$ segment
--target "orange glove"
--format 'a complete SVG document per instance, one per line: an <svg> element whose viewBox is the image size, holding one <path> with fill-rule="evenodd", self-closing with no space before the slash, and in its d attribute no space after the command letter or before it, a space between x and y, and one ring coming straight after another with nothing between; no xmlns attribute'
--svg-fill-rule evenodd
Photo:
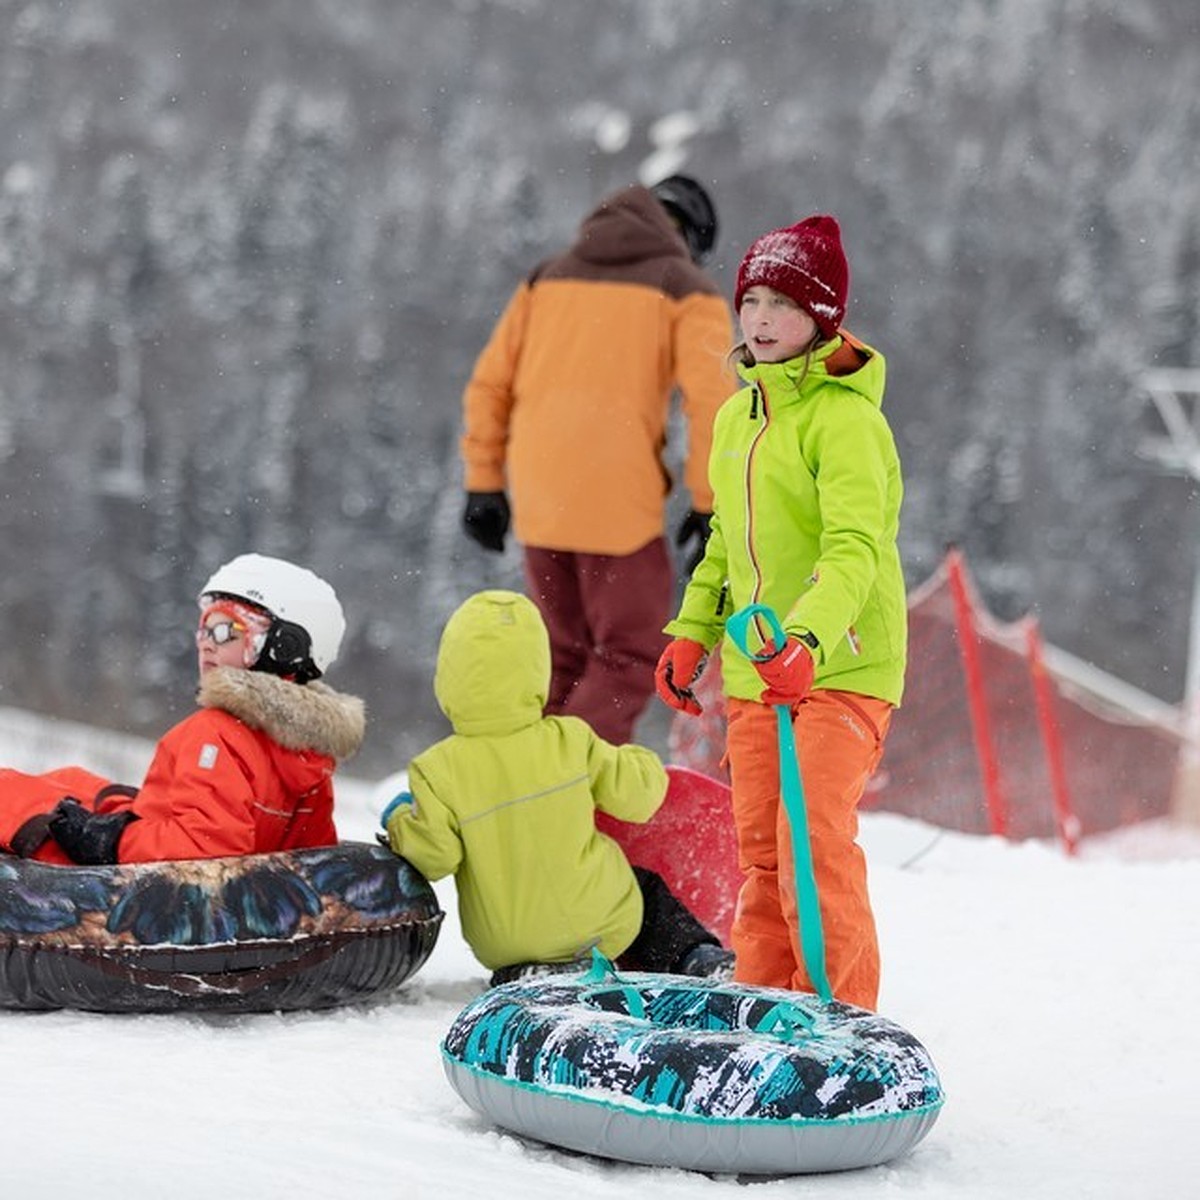
<svg viewBox="0 0 1200 1200"><path fill-rule="evenodd" d="M660 657L655 672L655 682L658 695L669 706L679 711L692 715L700 715L702 708L691 687L703 672L707 657L707 653L701 644L691 639L677 638L670 642Z"/></svg>
<svg viewBox="0 0 1200 1200"><path fill-rule="evenodd" d="M764 650L771 653L771 657L764 659L754 659L754 665L759 675L767 686L761 697L762 702L769 705L785 705L790 707L800 702L810 691L813 683L815 665L809 646L794 636L789 636L781 651L775 652L773 640L765 643Z"/></svg>

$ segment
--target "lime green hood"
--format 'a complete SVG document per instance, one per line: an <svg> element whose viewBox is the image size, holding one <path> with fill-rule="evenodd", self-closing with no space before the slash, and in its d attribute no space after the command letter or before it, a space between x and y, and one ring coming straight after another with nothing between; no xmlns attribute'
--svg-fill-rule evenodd
<svg viewBox="0 0 1200 1200"><path fill-rule="evenodd" d="M434 685L437 702L457 733L469 735L504 735L539 721L547 698L551 673L550 642L540 614L530 599L507 590L488 590L473 595L454 612L445 626L439 649Z"/></svg>

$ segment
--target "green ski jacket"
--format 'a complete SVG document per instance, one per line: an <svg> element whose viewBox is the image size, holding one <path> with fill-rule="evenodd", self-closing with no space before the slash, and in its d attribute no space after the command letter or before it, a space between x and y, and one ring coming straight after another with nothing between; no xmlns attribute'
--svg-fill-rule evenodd
<svg viewBox="0 0 1200 1200"><path fill-rule="evenodd" d="M759 700L764 686L752 664L724 635L725 619L751 602L771 606L789 633L808 633L817 638L815 687L851 691L899 704L903 689L907 636L906 594L896 541L903 488L900 465L891 431L881 410L885 373L884 357L870 347L836 338L805 359L741 368L746 385L723 405L715 422L709 474L714 496L714 517L706 554L688 582L678 616L665 632L693 639L711 650L724 638L721 662L727 695ZM846 373L831 373L831 361L850 366Z"/></svg>
<svg viewBox="0 0 1200 1200"><path fill-rule="evenodd" d="M612 746L576 717L542 717L550 681L550 647L544 624L531 600L510 591L484 591L472 597L451 617L441 638L434 691L455 732L415 757L408 768L413 804L400 806L388 820L389 845L431 880L454 875L463 936L480 962L491 970L523 962L567 961L584 956L595 946L611 959L624 952L640 931L644 904L634 873L618 844L594 827L597 808L625 821L644 822L654 815L666 795L667 775L658 755L639 745Z"/></svg>

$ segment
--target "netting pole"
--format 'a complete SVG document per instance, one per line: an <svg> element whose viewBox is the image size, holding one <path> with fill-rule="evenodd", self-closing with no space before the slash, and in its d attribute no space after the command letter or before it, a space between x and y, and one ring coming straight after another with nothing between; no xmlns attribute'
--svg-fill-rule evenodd
<svg viewBox="0 0 1200 1200"><path fill-rule="evenodd" d="M1002 794L1000 772L987 711L985 685L972 604L968 592L962 558L959 551L952 549L947 554L946 564L956 615L956 629L963 665L973 737L981 771L990 831L993 835L1006 836L1008 828L1008 812Z"/></svg>
<svg viewBox="0 0 1200 1200"><path fill-rule="evenodd" d="M1075 855L1080 825L1071 805L1063 754L1061 734L1054 711L1052 683L1045 666L1039 625L1032 619L1027 622L1026 631L1027 651L1035 699L1039 729L1049 768L1056 824L1060 839L1067 855Z"/></svg>

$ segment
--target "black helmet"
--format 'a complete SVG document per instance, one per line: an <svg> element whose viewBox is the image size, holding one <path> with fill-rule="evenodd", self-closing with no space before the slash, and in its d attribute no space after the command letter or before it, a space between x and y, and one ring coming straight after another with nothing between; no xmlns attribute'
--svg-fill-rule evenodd
<svg viewBox="0 0 1200 1200"><path fill-rule="evenodd" d="M676 174L663 180L650 189L678 223L693 259L698 264L705 260L715 243L718 229L716 210L709 195L697 181L690 177Z"/></svg>

